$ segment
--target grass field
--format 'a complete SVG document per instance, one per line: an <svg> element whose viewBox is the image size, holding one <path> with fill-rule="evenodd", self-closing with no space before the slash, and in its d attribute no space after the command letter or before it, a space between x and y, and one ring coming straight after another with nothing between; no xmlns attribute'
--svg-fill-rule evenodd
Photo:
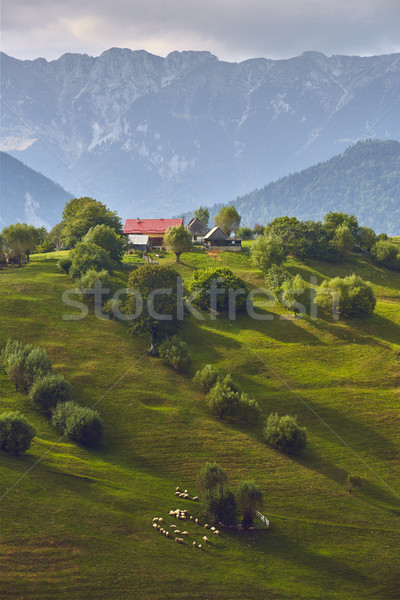
<svg viewBox="0 0 400 600"><path fill-rule="evenodd" d="M23 458L1 454L3 599L204 599L251 600L266 599L399 599L400 495L399 422L400 380L400 274L372 264L367 258L354 255L343 265L289 261L286 268L307 280L357 272L373 283L379 302L372 318L333 321L331 317L288 319L289 313L258 298L255 310L273 320L255 320L243 315L233 322L224 316L199 322L189 317L181 333L193 352L194 370L209 362L234 375L241 387L260 403L265 417L273 410L295 414L308 431L308 447L299 458L292 459L269 448L262 441L261 430L210 417L190 377L177 374L157 359L144 355L149 340L130 337L124 324L96 319L91 313L85 320L69 321L62 317L75 311L62 304L61 295L74 281L57 271L56 260L48 256L25 266L0 270L1 345L9 336L45 347L56 369L72 383L74 400L99 409L107 430L102 447L91 451L59 437L45 418L33 410L24 395L16 392L0 371L0 394L2 409L20 409L38 429L30 450ZM251 532L226 531L205 550L197 551L189 543L205 533L188 524L189 541L180 546L154 532L150 524L154 515L168 517L168 510L180 506L198 514L200 505L174 497L175 486L180 485L194 493L197 470L207 460L216 460L227 470L233 488L242 478L253 479L263 487L265 513L272 527ZM197 267L228 265L253 287L262 287L263 279L250 263L248 253L209 255L202 250L183 255L178 270L187 282ZM361 489L350 495L345 484L347 473L358 473L365 480ZM115 277L122 286L130 270L122 269ZM174 257L166 252L160 263L172 263Z"/></svg>

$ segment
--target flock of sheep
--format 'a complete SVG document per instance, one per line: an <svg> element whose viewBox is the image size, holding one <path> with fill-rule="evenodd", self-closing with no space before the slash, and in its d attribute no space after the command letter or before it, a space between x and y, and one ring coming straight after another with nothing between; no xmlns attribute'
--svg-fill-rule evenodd
<svg viewBox="0 0 400 600"><path fill-rule="evenodd" d="M152 523L153 528L161 534L168 538L172 538L176 541L174 542L183 544L185 539L190 536L189 532L185 530L181 531L176 524L171 524L168 531L164 526L164 519L161 517L154 517ZM175 509L169 511L169 516L182 521L193 521L196 526L200 526L198 518L196 518L186 510ZM204 535L202 539L203 543L192 542L192 546L201 550L203 547L210 543L206 535ZM186 489L183 493L177 486L175 495L185 499L190 499L190 495ZM204 529L208 529L213 535L219 536L221 532L214 527L204 523ZM200 500L196 495L191 498L194 502Z"/></svg>

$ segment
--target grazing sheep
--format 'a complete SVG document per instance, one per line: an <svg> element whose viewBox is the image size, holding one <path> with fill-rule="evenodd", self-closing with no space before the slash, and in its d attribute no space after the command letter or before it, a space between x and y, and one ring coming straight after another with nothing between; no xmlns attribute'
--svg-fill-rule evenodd
<svg viewBox="0 0 400 600"><path fill-rule="evenodd" d="M202 549L202 545L200 544L199 543L197 547L200 549Z"/></svg>
<svg viewBox="0 0 400 600"><path fill-rule="evenodd" d="M183 497L186 499L188 499L190 497L188 493L184 493Z"/></svg>
<svg viewBox="0 0 400 600"><path fill-rule="evenodd" d="M183 531L182 530L181 535L188 536L189 534L189 532L187 531Z"/></svg>
<svg viewBox="0 0 400 600"><path fill-rule="evenodd" d="M158 517L154 517L153 520L153 522L155 522L159 520Z"/></svg>
<svg viewBox="0 0 400 600"><path fill-rule="evenodd" d="M177 526L174 524L173 524L169 527L172 529L176 529Z"/></svg>
<svg viewBox="0 0 400 600"><path fill-rule="evenodd" d="M185 495L185 493L180 493L179 495L182 499Z"/></svg>
<svg viewBox="0 0 400 600"><path fill-rule="evenodd" d="M198 501L199 499L199 497L195 496L191 499L194 501Z"/></svg>
<svg viewBox="0 0 400 600"><path fill-rule="evenodd" d="M208 529L209 527L208 523L207 525L206 523L204 526L205 529Z"/></svg>
<svg viewBox="0 0 400 600"><path fill-rule="evenodd" d="M193 521L193 517L191 514L189 517L189 520Z"/></svg>
<svg viewBox="0 0 400 600"><path fill-rule="evenodd" d="M210 529L210 530L214 532L216 529L213 525Z"/></svg>
<svg viewBox="0 0 400 600"><path fill-rule="evenodd" d="M198 518L195 518L195 524L198 525L199 523L199 522Z"/></svg>
<svg viewBox="0 0 400 600"><path fill-rule="evenodd" d="M197 545L195 541L193 543L193 547L197 547Z"/></svg>
<svg viewBox="0 0 400 600"><path fill-rule="evenodd" d="M205 543L209 542L208 538L206 537L208 536L203 536L203 540Z"/></svg>
<svg viewBox="0 0 400 600"><path fill-rule="evenodd" d="M216 530L212 533L218 536L220 535L220 531L218 530Z"/></svg>
<svg viewBox="0 0 400 600"><path fill-rule="evenodd" d="M168 531L167 531L165 535L166 537L170 537L170 535Z"/></svg>
<svg viewBox="0 0 400 600"><path fill-rule="evenodd" d="M184 542L183 538L175 538L175 542L180 543L184 543Z"/></svg>
<svg viewBox="0 0 400 600"><path fill-rule="evenodd" d="M181 491L179 487L176 487L176 491L179 492Z"/></svg>
<svg viewBox="0 0 400 600"><path fill-rule="evenodd" d="M153 528L157 529L157 525L158 524L154 523L152 524Z"/></svg>
<svg viewBox="0 0 400 600"><path fill-rule="evenodd" d="M181 531L177 529L175 529L174 533L177 535L181 534Z"/></svg>
<svg viewBox="0 0 400 600"><path fill-rule="evenodd" d="M188 492L187 488L186 490L185 488L184 493L187 494Z"/></svg>
<svg viewBox="0 0 400 600"><path fill-rule="evenodd" d="M163 518L158 518L159 523L160 522L163 522Z"/></svg>
<svg viewBox="0 0 400 600"><path fill-rule="evenodd" d="M176 491L175 494L175 496L180 496L180 492L178 491Z"/></svg>

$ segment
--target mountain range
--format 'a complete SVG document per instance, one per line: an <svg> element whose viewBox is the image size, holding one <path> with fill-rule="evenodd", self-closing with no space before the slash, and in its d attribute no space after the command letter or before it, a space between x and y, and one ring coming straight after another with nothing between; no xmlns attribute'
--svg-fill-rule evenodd
<svg viewBox="0 0 400 600"><path fill-rule="evenodd" d="M63 186L77 196L88 195L104 202L124 216L168 216L205 204L225 202L286 175L331 158L364 137L400 140L399 98L400 94L400 54L369 57L327 56L317 52L306 52L300 56L287 60L252 59L237 63L222 62L208 52L173 52L164 58L141 51L113 48L96 57L79 54L66 54L51 63L42 58L24 62L1 53L2 85L2 124L1 149Z"/></svg>

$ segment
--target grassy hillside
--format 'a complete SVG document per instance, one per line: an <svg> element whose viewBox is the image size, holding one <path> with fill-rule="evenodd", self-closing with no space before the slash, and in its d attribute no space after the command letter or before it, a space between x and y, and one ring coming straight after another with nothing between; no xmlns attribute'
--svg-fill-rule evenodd
<svg viewBox="0 0 400 600"><path fill-rule="evenodd" d="M287 269L306 278L342 275L355 271L371 281L380 300L372 318L334 322L330 317L292 320L286 311L257 299L257 311L275 318L261 321L243 315L233 322L224 317L199 322L189 318L181 334L191 348L195 369L209 362L234 375L243 389L258 400L266 417L273 410L295 414L308 430L309 445L300 458L290 459L263 444L260 430L212 418L189 377L177 374L157 360L144 354L149 340L129 337L124 324L96 319L91 313L84 321L63 321L63 315L75 311L62 305L61 293L74 284L69 277L58 273L55 260L48 259L0 271L0 307L2 318L0 345L10 336L45 347L56 369L72 383L74 398L82 404L97 405L106 426L105 442L98 450L89 450L59 438L47 421L30 407L25 396L16 392L0 371L1 408L21 410L35 425L38 432L29 452L20 459L1 453L3 598L99 599L214 598L230 600L287 599L399 599L398 584L400 573L397 554L400 543L399 376L400 354L400 276L355 254L343 265L288 261ZM195 551L190 542L205 533L188 524L191 540L180 546L154 532L150 524L154 516L168 517L168 510L180 506L198 514L198 504L174 498L175 486L180 485L195 493L196 472L206 460L216 460L227 470L232 486L249 477L261 484L265 498L263 512L271 519L272 529L245 533L224 531L205 551ZM197 267L228 265L252 286L263 286L261 274L251 267L247 251L240 256L222 252L211 257L201 250L183 256L179 271L187 281ZM362 489L350 495L344 482L349 471L366 478ZM122 284L127 277L126 269L117 275ZM174 261L168 253L162 262Z"/></svg>

